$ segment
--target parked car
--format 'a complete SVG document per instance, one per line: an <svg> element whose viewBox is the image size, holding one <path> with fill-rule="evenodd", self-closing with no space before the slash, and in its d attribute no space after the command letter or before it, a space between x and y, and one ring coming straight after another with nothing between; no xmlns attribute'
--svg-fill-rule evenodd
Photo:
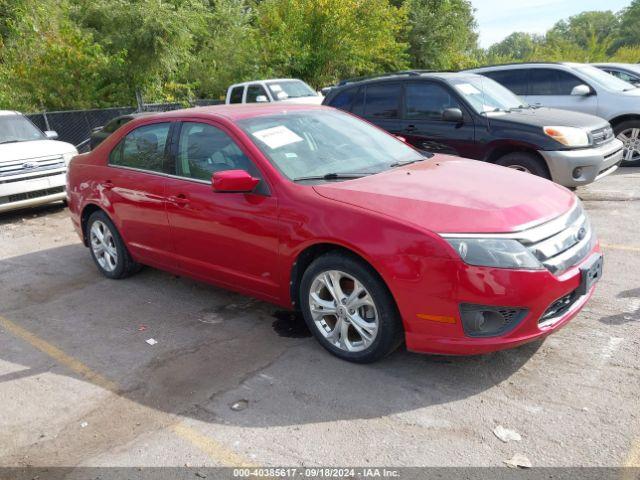
<svg viewBox="0 0 640 480"><path fill-rule="evenodd" d="M486 67L470 71L482 74L500 83L521 97L527 103L593 114L603 118L610 122L616 135L625 145L622 165L631 166L640 166L640 89L597 68L586 64L568 63L528 63Z"/></svg>
<svg viewBox="0 0 640 480"><path fill-rule="evenodd" d="M68 143L56 141L57 133L53 131L43 132L26 117L16 111L0 111L0 213L12 210L65 200L65 175L69 161L77 152L76 148Z"/></svg>
<svg viewBox="0 0 640 480"><path fill-rule="evenodd" d="M620 79L637 87L640 87L640 65L636 64L620 63L598 63L592 65Z"/></svg>
<svg viewBox="0 0 640 480"><path fill-rule="evenodd" d="M297 79L271 79L265 80L252 81L231 85L228 89L225 104L253 103L260 103L281 102L299 104L321 104L323 97L315 91L307 84L301 80Z"/></svg>
<svg viewBox="0 0 640 480"><path fill-rule="evenodd" d="M323 103L356 114L394 134L401 136L416 148L435 153L447 153L497 164L537 175L568 187L588 184L615 171L622 157L622 143L615 139L609 124L598 117L555 109L531 107L499 84L479 75L467 73L438 73L402 72L348 82L342 82L342 86L332 89Z"/></svg>
<svg viewBox="0 0 640 480"><path fill-rule="evenodd" d="M134 119L149 114L149 112L137 112L118 116L109 121L106 125L98 127L93 129L90 138L90 148L93 149L119 128Z"/></svg>
<svg viewBox="0 0 640 480"><path fill-rule="evenodd" d="M276 105L219 106L171 112L136 119L119 129L93 151L73 158L68 175L69 204L72 222L103 275L117 280L132 274L143 264L216 284L284 307L302 310L306 323L324 348L343 359L359 362L374 361L393 351L404 340L411 351L453 354L477 354L516 346L545 336L566 324L586 304L602 271L602 254L586 213L573 193L546 180L490 164L441 155L430 158L382 130L347 113L326 106Z"/></svg>

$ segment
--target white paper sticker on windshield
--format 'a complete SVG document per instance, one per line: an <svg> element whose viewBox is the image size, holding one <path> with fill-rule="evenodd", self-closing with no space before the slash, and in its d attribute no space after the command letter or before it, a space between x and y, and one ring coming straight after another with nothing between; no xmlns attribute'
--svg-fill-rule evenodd
<svg viewBox="0 0 640 480"><path fill-rule="evenodd" d="M269 148L274 149L297 142L303 141L303 139L285 126L278 126L254 132L252 135L266 144Z"/></svg>
<svg viewBox="0 0 640 480"><path fill-rule="evenodd" d="M470 84L466 83L462 84L459 84L455 86L461 93L468 95L476 95L481 93L476 87Z"/></svg>
<svg viewBox="0 0 640 480"><path fill-rule="evenodd" d="M271 84L270 87L273 92L278 92L282 91L282 87L278 84Z"/></svg>

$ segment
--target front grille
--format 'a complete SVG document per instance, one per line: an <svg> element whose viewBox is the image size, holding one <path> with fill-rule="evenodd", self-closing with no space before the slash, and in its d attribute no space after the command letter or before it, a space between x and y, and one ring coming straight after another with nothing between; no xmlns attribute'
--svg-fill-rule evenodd
<svg viewBox="0 0 640 480"><path fill-rule="evenodd" d="M47 189L29 192L0 197L0 204L3 204L16 202L30 199L42 197L59 193L63 193L65 191L65 187L61 186Z"/></svg>
<svg viewBox="0 0 640 480"><path fill-rule="evenodd" d="M63 157L58 155L55 156L50 156L33 159L29 159L5 162L0 163L0 181L7 177L55 169L65 168L65 163Z"/></svg>
<svg viewBox="0 0 640 480"><path fill-rule="evenodd" d="M564 296L552 303L549 307L541 317L538 322L539 325L547 323L561 316L571 309L574 303L578 300L579 296L576 290Z"/></svg>
<svg viewBox="0 0 640 480"><path fill-rule="evenodd" d="M593 130L590 134L593 140L593 145L598 146L607 143L614 138L614 133L611 127L607 126L599 129Z"/></svg>
<svg viewBox="0 0 640 480"><path fill-rule="evenodd" d="M550 271L555 274L559 274L583 260L588 255L595 245L596 239L589 220L580 203L578 201L575 206L570 212L539 226L514 234L517 239L530 250L535 257Z"/></svg>

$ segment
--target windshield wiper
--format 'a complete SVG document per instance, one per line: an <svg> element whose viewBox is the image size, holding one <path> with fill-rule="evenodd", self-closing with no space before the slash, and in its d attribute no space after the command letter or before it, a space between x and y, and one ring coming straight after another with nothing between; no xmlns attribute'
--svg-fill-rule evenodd
<svg viewBox="0 0 640 480"><path fill-rule="evenodd" d="M372 175L374 173L339 173L334 172L323 175L314 176L298 177L293 179L294 182L312 180L325 180L348 179L354 179L363 177L368 175Z"/></svg>
<svg viewBox="0 0 640 480"><path fill-rule="evenodd" d="M4 144L15 143L21 142L21 140L8 140L0 142L0 144Z"/></svg>
<svg viewBox="0 0 640 480"><path fill-rule="evenodd" d="M391 168L403 166L408 165L426 160L426 159L431 158L426 156L424 157L411 160L401 161L395 162L391 164L390 165Z"/></svg>

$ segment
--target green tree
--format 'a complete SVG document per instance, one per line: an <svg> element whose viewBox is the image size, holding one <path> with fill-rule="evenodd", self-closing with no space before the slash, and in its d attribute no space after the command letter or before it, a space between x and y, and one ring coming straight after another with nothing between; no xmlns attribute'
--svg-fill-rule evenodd
<svg viewBox="0 0 640 480"><path fill-rule="evenodd" d="M409 13L409 50L412 67L423 69L445 70L463 68L473 64L478 50L477 41L476 23L471 2L467 0L407 0L405 4Z"/></svg>
<svg viewBox="0 0 640 480"><path fill-rule="evenodd" d="M619 16L620 20L618 37L615 42L615 47L640 45L640 0L633 0L627 9L623 9Z"/></svg>
<svg viewBox="0 0 640 480"><path fill-rule="evenodd" d="M538 50L544 42L544 37L530 33L520 32L514 32L503 40L491 46L487 52L489 58L502 58L504 59L524 61L528 60L535 56Z"/></svg>
<svg viewBox="0 0 640 480"><path fill-rule="evenodd" d="M406 44L402 41L406 24L406 11L404 7L394 7L385 0L264 0L257 5L257 31L262 73L277 76L289 76L302 78L315 87L321 87L343 78L385 71L399 70L407 67Z"/></svg>
<svg viewBox="0 0 640 480"><path fill-rule="evenodd" d="M560 52L565 61L577 61L586 62L606 60L612 48L614 39L619 27L618 17L610 11L589 11L573 16L566 20L559 21L547 33L545 37L545 51L542 55L547 55L551 52Z"/></svg>

